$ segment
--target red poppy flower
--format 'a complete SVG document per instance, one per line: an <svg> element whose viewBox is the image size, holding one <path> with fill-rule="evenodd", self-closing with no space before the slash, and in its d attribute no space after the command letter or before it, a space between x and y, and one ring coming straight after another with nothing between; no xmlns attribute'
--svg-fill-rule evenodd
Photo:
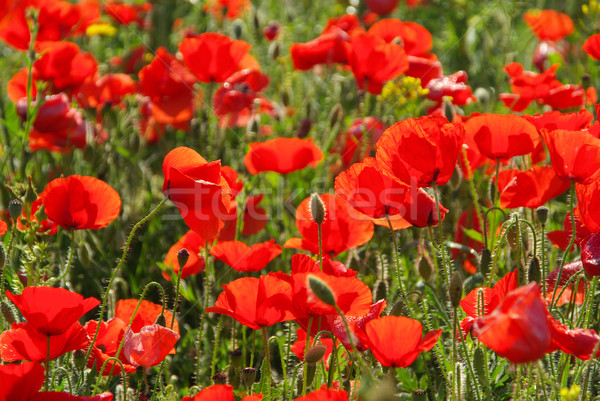
<svg viewBox="0 0 600 401"><path fill-rule="evenodd" d="M312 139L286 138L278 138L260 143L260 142L249 143L250 148L244 159L244 163L249 173L254 175L264 171L273 171L282 174L287 174L294 171L302 169L308 166L314 167L322 160L323 156L322 152L312 141Z"/></svg>
<svg viewBox="0 0 600 401"><path fill-rule="evenodd" d="M597 60L600 60L600 34L594 34L587 38L583 45L583 50L587 52L591 57Z"/></svg>
<svg viewBox="0 0 600 401"><path fill-rule="evenodd" d="M563 230L555 230L547 233L548 239L556 246L562 250L566 250L570 242L572 234L572 228L571 213L568 212L563 223ZM583 240L589 236L591 232L581 220L581 214L576 208L575 212L576 234L574 245L580 246ZM572 252L574 248L571 248L570 252Z"/></svg>
<svg viewBox="0 0 600 401"><path fill-rule="evenodd" d="M444 78L442 64L437 59L418 57L408 55L409 67L404 75L420 79L422 87L426 87L431 80Z"/></svg>
<svg viewBox="0 0 600 401"><path fill-rule="evenodd" d="M205 268L205 259L200 255L205 245L205 240L198 234L191 230L184 234L169 250L163 264L173 269L171 274L177 276L181 267L179 263L177 255L180 250L185 249L189 252L189 256L181 274L182 279L202 272ZM171 275L166 272L163 272L163 277L168 280L171 280Z"/></svg>
<svg viewBox="0 0 600 401"><path fill-rule="evenodd" d="M267 242L259 243L255 244L250 247L244 243L239 241L228 241L218 243L210 249L210 253L217 259L222 261L235 270L243 272L256 272L261 270L266 267L269 262L279 255L282 251L282 247L276 243L274 239Z"/></svg>
<svg viewBox="0 0 600 401"><path fill-rule="evenodd" d="M594 118L593 114L586 110L583 109L576 112L568 113L562 113L559 111L550 111L542 114L526 115L521 116L537 127L539 133L544 128L550 131L559 129L573 131L583 130L589 127Z"/></svg>
<svg viewBox="0 0 600 401"><path fill-rule="evenodd" d="M60 392L40 392L33 395L28 401L113 401L113 393L105 392L92 397L79 396L71 395L70 393Z"/></svg>
<svg viewBox="0 0 600 401"><path fill-rule="evenodd" d="M39 196L45 208L45 212L49 219L66 229L96 229L103 228L118 217L121 207L121 199L117 192L106 183L93 177L73 175L65 178L58 178L50 182Z"/></svg>
<svg viewBox="0 0 600 401"><path fill-rule="evenodd" d="M526 12L523 17L525 21L533 31L536 36L541 40L545 40L558 41L568 36L575 31L573 22L569 16L551 9L536 11Z"/></svg>
<svg viewBox="0 0 600 401"><path fill-rule="evenodd" d="M148 2L145 2L141 4L127 4L120 1L107 1L104 5L104 9L107 15L111 17L117 24L125 25L129 25L136 22L141 28L145 27L147 15L152 9L152 4Z"/></svg>
<svg viewBox="0 0 600 401"><path fill-rule="evenodd" d="M526 109L532 101L543 98L557 82L555 80L556 76L555 72L559 65L555 64L539 74L529 71L525 71L523 66L519 63L513 62L504 67L510 79L512 94L500 94L500 99L504 102L507 107L516 112L522 111Z"/></svg>
<svg viewBox="0 0 600 401"><path fill-rule="evenodd" d="M139 308L136 313L132 323L129 327L132 329L133 333L138 333L143 327L153 325L161 313L164 315L166 322L170 325L172 318L172 313L167 310L163 310L162 305L156 304L146 300L142 300ZM128 325L140 300L134 299L122 299L117 302L114 317L120 319ZM179 325L177 319L174 320L173 330L179 335ZM175 353L173 349L171 353Z"/></svg>
<svg viewBox="0 0 600 401"><path fill-rule="evenodd" d="M511 115L483 114L468 119L464 125L467 135L472 136L477 146L480 153L494 160L498 159L505 160L515 156L528 154L533 151L539 140L539 136L535 126L530 123L526 120L520 117Z"/></svg>
<svg viewBox="0 0 600 401"><path fill-rule="evenodd" d="M467 73L464 71L459 71L451 75L432 79L423 87L428 90L427 98L436 102L435 106L430 107L429 111L442 106L443 97L452 97L451 103L458 106L462 106L470 103L476 99L472 95L471 88L466 84L468 77Z"/></svg>
<svg viewBox="0 0 600 401"><path fill-rule="evenodd" d="M597 100L597 94L595 88L591 87L586 90L584 90L581 86L568 84L564 85L557 81L555 83L544 97L540 99L540 102L549 106L555 109L566 109L584 106L584 101L587 100L587 104L594 104Z"/></svg>
<svg viewBox="0 0 600 401"><path fill-rule="evenodd" d="M578 131L555 130L553 131L542 130L541 135L548 148L551 157L552 165L558 177L570 181L583 185L588 185L600 178L600 140L586 132Z"/></svg>
<svg viewBox="0 0 600 401"><path fill-rule="evenodd" d="M38 391L43 385L45 376L43 366L39 364L31 362L25 362L20 364L10 364L0 365L0 399L8 401L28 401L32 395Z"/></svg>
<svg viewBox="0 0 600 401"><path fill-rule="evenodd" d="M233 20L239 17L245 12L251 8L250 0L207 0L203 8L204 11L210 13L219 20L225 18Z"/></svg>
<svg viewBox="0 0 600 401"><path fill-rule="evenodd" d="M84 107L101 109L106 106L113 106L121 104L124 96L135 93L135 85L133 79L128 74L106 74L105 76L88 79L80 88L77 95L79 100Z"/></svg>
<svg viewBox="0 0 600 401"><path fill-rule="evenodd" d="M339 134L330 152L339 154L342 160L342 164L344 169L368 156L371 152L375 143L379 140L385 129L384 124L375 117L366 117L363 124L363 118L355 119L346 132Z"/></svg>
<svg viewBox="0 0 600 401"><path fill-rule="evenodd" d="M359 331L357 333L362 342L367 345L375 357L383 366L394 367L406 367L413 363L414 361L422 351L427 351L434 347L438 338L442 335L442 330L433 330L422 337L422 326L420 322L406 317L387 316L381 318L372 320L367 323L363 332Z"/></svg>
<svg viewBox="0 0 600 401"><path fill-rule="evenodd" d="M260 278L248 277L238 279L222 286L224 290L218 297L214 307L207 308L206 311L231 316L243 325L256 330L281 322L296 319L292 311L291 284L273 275L261 275Z"/></svg>
<svg viewBox="0 0 600 401"><path fill-rule="evenodd" d="M294 254L291 259L291 269L292 275L297 273L320 272L337 277L354 277L357 275L357 271L347 268L340 262L331 260L326 257L323 258L323 264L321 268L320 263L308 255L304 254Z"/></svg>
<svg viewBox="0 0 600 401"><path fill-rule="evenodd" d="M81 86L88 78L93 77L97 69L97 62L91 54L81 52L79 47L75 43L57 41L59 42L40 42L37 47L37 51L42 55L33 63L33 74L36 80L49 82L50 90L54 92L59 92L63 91L67 92L75 90Z"/></svg>
<svg viewBox="0 0 600 401"><path fill-rule="evenodd" d="M161 47L156 51L155 56L151 63L142 68L138 74L141 94L150 97L152 114L159 123L170 124L175 124L190 121L193 115L195 107L195 98L196 94L194 89L195 77L174 57L165 49Z"/></svg>
<svg viewBox="0 0 600 401"><path fill-rule="evenodd" d="M179 339L179 333L158 324L152 324L141 328L139 332L133 333L131 327L127 327L124 337L123 353L126 360L133 366L141 366L149 368L162 362Z"/></svg>
<svg viewBox="0 0 600 401"><path fill-rule="evenodd" d="M380 37L369 33L362 33L353 35L351 42L345 44L348 62L356 79L359 89L365 89L373 94L379 94L385 82L394 78L408 70L408 61L406 53L402 46L392 43L388 43Z"/></svg>
<svg viewBox="0 0 600 401"><path fill-rule="evenodd" d="M371 306L368 312L361 316L344 316L353 339L352 340L357 350L362 351L368 350L368 345L363 343L357 335L357 331L364 331L366 324L372 320L380 318L381 313L385 310L387 304L385 300L380 300ZM342 317L338 315L328 315L327 320L332 332L337 338L345 346L347 350L352 350L352 347Z"/></svg>
<svg viewBox="0 0 600 401"><path fill-rule="evenodd" d="M263 35L268 41L272 41L276 39L279 34L281 29L281 25L276 21L272 21L263 28Z"/></svg>
<svg viewBox="0 0 600 401"><path fill-rule="evenodd" d="M259 113L274 114L274 107L270 102L259 94L269 83L269 77L257 70L250 69L246 69L232 74L215 93L213 101L214 111L220 118L219 125L223 127L245 127L253 116Z"/></svg>
<svg viewBox="0 0 600 401"><path fill-rule="evenodd" d="M529 285L518 288L507 295L502 302L493 312L475 320L473 327L472 335L499 355L514 363L522 363L531 362L542 358L551 344L552 336L546 316L547 312L546 307L536 283L532 281Z"/></svg>
<svg viewBox="0 0 600 401"><path fill-rule="evenodd" d="M177 207L187 225L206 240L213 238L224 225L223 221L229 213L231 198L229 187L226 181L221 174L221 166L220 161L208 162L194 150L186 147L179 147L168 153L163 162L163 172L165 176L163 187L163 192Z"/></svg>
<svg viewBox="0 0 600 401"><path fill-rule="evenodd" d="M328 194L324 194L319 196L325 205L325 219L321 225L322 233L322 248L324 255L329 255L333 257L344 251L364 244L372 238L374 230L373 223L369 220L360 219L357 212L352 212L352 207L341 197ZM304 238L291 238L283 245L287 248L302 249L315 254L319 254L318 225L314 222L310 209L310 197L303 200L296 211L296 225L300 234Z"/></svg>
<svg viewBox="0 0 600 401"><path fill-rule="evenodd" d="M119 346L124 335L128 322L127 323L120 319L115 317L110 319L106 322L100 322L100 329L89 358L86 365L90 368L94 368L96 372L100 373L103 365L109 358L117 357L116 353ZM108 375L112 372L112 375L121 375L121 365L113 360L109 360L101 374ZM93 338L96 332L98 321L88 321L84 327L87 333L89 338ZM135 366L128 364L123 355L122 349L118 358L122 362L126 372L129 373L135 372Z"/></svg>
<svg viewBox="0 0 600 401"><path fill-rule="evenodd" d="M395 124L385 131L377 144L377 159L384 172L396 178L407 185L416 185L420 187L427 187L433 184L442 185L448 182L454 171L457 159L463 143L465 132L461 124L451 124L443 117L426 117L414 119L410 118Z"/></svg>
<svg viewBox="0 0 600 401"><path fill-rule="evenodd" d="M295 70L308 70L319 64L328 64L337 63L346 64L348 60L344 44L350 41L350 37L348 33L341 29L335 27L324 33L314 39L305 43L294 43L290 48L290 52Z"/></svg>
<svg viewBox="0 0 600 401"><path fill-rule="evenodd" d="M430 58L432 54L428 52L432 49L432 38L431 34L426 28L419 24L414 22L404 22L394 18L389 18L378 21L369 28L368 33L381 37L389 44L399 39L407 55L412 56L426 58Z"/></svg>
<svg viewBox="0 0 600 401"><path fill-rule="evenodd" d="M600 179L588 185L584 185L576 184L576 192L578 201L577 208L579 211L579 215L585 226L589 231L594 232L600 231L600 208L598 208L598 204L600 204Z"/></svg>
<svg viewBox="0 0 600 401"><path fill-rule="evenodd" d="M548 201L564 193L569 187L569 183L561 179L556 175L552 166L535 166L534 168L524 171L517 170L513 169L501 171L498 178L498 188L500 192L500 199L501 207L505 209L523 207L532 208L536 208L543 205Z"/></svg>
<svg viewBox="0 0 600 401"><path fill-rule="evenodd" d="M347 14L337 17L329 18L325 27L322 32L322 34L328 33L340 29L350 35L354 33L364 32L364 28L362 27L359 19L357 15L353 14Z"/></svg>
<svg viewBox="0 0 600 401"><path fill-rule="evenodd" d="M582 329L578 328L570 329L565 325L556 320L548 313L549 326L552 334L552 341L546 352L552 352L559 349L568 354L573 355L577 358L583 360L589 360L600 341L600 336L592 329ZM600 352L596 351L595 359L599 356Z"/></svg>
<svg viewBox="0 0 600 401"><path fill-rule="evenodd" d="M235 401L233 387L229 385L222 385L218 384L207 387L198 393L193 397L185 397L180 401ZM244 397L239 401L262 401L263 395L261 394L254 394Z"/></svg>
<svg viewBox="0 0 600 401"><path fill-rule="evenodd" d="M303 328L296 329L296 336L297 338L290 348L295 355L301 360L304 361L304 357L306 342L306 332ZM333 350L333 341L330 337L319 336L319 344L320 344L326 347L325 353L323 359L326 369L329 369L329 358ZM308 342L312 345L314 342L314 338L311 336Z"/></svg>
<svg viewBox="0 0 600 401"><path fill-rule="evenodd" d="M472 274L477 273L478 269L475 264L477 260L476 255L470 251L473 250L478 253L480 253L483 247L482 241L473 238L466 233L469 231L473 231L482 235L482 231L481 224L483 217L477 215L477 210L473 207L464 211L460 216L457 222L454 239L455 242L466 246L466 248L458 249L451 249L452 258L459 261L465 271Z"/></svg>
<svg viewBox="0 0 600 401"><path fill-rule="evenodd" d="M295 401L348 401L348 394L345 390L325 389L320 389L309 393L306 395L295 399Z"/></svg>
<svg viewBox="0 0 600 401"><path fill-rule="evenodd" d="M89 345L90 340L83 326L77 322L71 324L67 330L55 335L49 335L36 329L31 323L16 323L12 325L12 329L5 331L0 334L0 359L6 362L11 362L25 360L36 362L43 362L48 359L53 360L66 353L71 351L84 349Z"/></svg>
<svg viewBox="0 0 600 401"><path fill-rule="evenodd" d="M243 219L242 235L247 236L256 234L265 228L267 223L268 217L264 208L257 205L262 201L264 194L258 194L260 195L251 196L246 199L244 210Z"/></svg>
<svg viewBox="0 0 600 401"><path fill-rule="evenodd" d="M586 272L588 276L592 277L596 276L600 276L600 232L596 232L589 237L586 241L582 248L581 255L581 261Z"/></svg>
<svg viewBox="0 0 600 401"><path fill-rule="evenodd" d="M563 267L561 274L560 281L556 284L559 269L554 269L546 278L546 302L548 303L552 302L554 292L557 285L555 301L557 306L572 302L573 301L578 304L582 304L585 297L585 284L582 276L576 289L575 290L576 281L571 281L565 289L566 284L574 275L579 273L583 268L582 260L577 260L577 261L566 263ZM562 293L560 297L557 296Z"/></svg>
<svg viewBox="0 0 600 401"><path fill-rule="evenodd" d="M223 82L239 69L238 67L243 57L249 52L251 45L244 41L238 40L232 40L228 36L218 33L210 32L201 34L197 36L184 39L179 45L179 50L182 54L184 63L193 74L197 77L199 81L208 83L213 82Z"/></svg>
<svg viewBox="0 0 600 401"><path fill-rule="evenodd" d="M386 15L392 13L396 8L399 0L367 0L366 3L368 8L372 11L380 15Z"/></svg>
<svg viewBox="0 0 600 401"><path fill-rule="evenodd" d="M335 188L336 194L344 198L357 211L371 218L375 224L387 227L391 224L394 230L398 230L411 226L424 227L430 225L437 225L438 221L436 202L422 190L415 187L411 188L384 174L380 165L375 158L365 158L361 163L357 163L338 175L335 180ZM442 219L448 210L442 207Z"/></svg>
<svg viewBox="0 0 600 401"><path fill-rule="evenodd" d="M57 335L65 332L79 319L86 313L100 304L99 300L95 298L84 298L79 294L67 290L62 288L44 287L26 287L20 295L13 294L9 291L6 292L7 297L15 304L30 325L38 330L44 335Z"/></svg>

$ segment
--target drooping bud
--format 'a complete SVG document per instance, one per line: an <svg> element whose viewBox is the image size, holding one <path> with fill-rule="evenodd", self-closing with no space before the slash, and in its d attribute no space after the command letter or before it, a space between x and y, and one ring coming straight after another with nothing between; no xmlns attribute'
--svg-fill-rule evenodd
<svg viewBox="0 0 600 401"><path fill-rule="evenodd" d="M536 211L537 217L540 222L542 225L543 226L545 225L547 220L548 214L549 211L547 207L543 206L541 206L536 209Z"/></svg>
<svg viewBox="0 0 600 401"><path fill-rule="evenodd" d="M508 229L506 235L507 240L512 250L515 250L518 244L519 237L518 232L519 230L518 225L518 221L516 224L512 224Z"/></svg>
<svg viewBox="0 0 600 401"><path fill-rule="evenodd" d="M23 204L21 200L17 199L12 199L14 200L9 201L8 208L11 219L15 221L18 219L22 212L22 208Z"/></svg>
<svg viewBox="0 0 600 401"><path fill-rule="evenodd" d="M177 256L178 263L181 269L182 268L186 265L190 255L186 248L183 248L178 251Z"/></svg>
<svg viewBox="0 0 600 401"><path fill-rule="evenodd" d="M403 300L398 300L392 307L389 313L390 316L401 316L405 313L403 313L404 309L404 304Z"/></svg>
<svg viewBox="0 0 600 401"><path fill-rule="evenodd" d="M336 302L335 297L333 292L326 282L314 275L308 275L308 286L318 299L326 304L331 306L335 306Z"/></svg>
<svg viewBox="0 0 600 401"><path fill-rule="evenodd" d="M481 386L486 386L486 378L487 364L486 364L484 352L481 347L475 348L473 359L473 365L476 375Z"/></svg>
<svg viewBox="0 0 600 401"><path fill-rule="evenodd" d="M431 265L425 256L422 256L420 260L418 265L418 269L419 273L423 279L423 280L428 281L432 274L433 270Z"/></svg>
<svg viewBox="0 0 600 401"><path fill-rule="evenodd" d="M449 285L449 290L450 300L453 308L457 308L460 304L460 301L462 297L463 287L463 283L462 278L459 272L455 271L452 276Z"/></svg>
<svg viewBox="0 0 600 401"><path fill-rule="evenodd" d="M322 224L325 218L326 211L324 203L318 194L312 193L310 201L310 210L313 220L318 224Z"/></svg>
<svg viewBox="0 0 600 401"><path fill-rule="evenodd" d="M305 356L305 362L310 365L313 365L317 363L322 359L325 354L326 350L326 346L321 344L317 344L309 349Z"/></svg>
<svg viewBox="0 0 600 401"><path fill-rule="evenodd" d="M492 257L491 251L488 247L482 249L480 260L480 265L479 270L482 275L486 276L489 272L490 265Z"/></svg>
<svg viewBox="0 0 600 401"><path fill-rule="evenodd" d="M541 279L540 262L536 255L530 259L529 263L528 272L529 282L536 281L534 282L540 283Z"/></svg>

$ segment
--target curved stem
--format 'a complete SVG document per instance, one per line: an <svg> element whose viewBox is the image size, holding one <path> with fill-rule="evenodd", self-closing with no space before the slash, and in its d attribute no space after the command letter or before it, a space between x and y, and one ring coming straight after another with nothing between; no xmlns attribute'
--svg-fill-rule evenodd
<svg viewBox="0 0 600 401"><path fill-rule="evenodd" d="M271 373L270 352L269 339L266 327L262 327L262 332L265 349L265 367L266 373L265 371L261 372L266 375L266 381L268 389L268 400L272 400L271 387Z"/></svg>
<svg viewBox="0 0 600 401"><path fill-rule="evenodd" d="M72 265L73 257L75 249L75 236L76 230L72 230L71 237L71 246L68 258L67 264L64 271L63 272L58 278L56 281L60 282L61 281L67 276L69 272Z"/></svg>
<svg viewBox="0 0 600 401"><path fill-rule="evenodd" d="M445 241L443 231L441 213L441 207L439 199L439 189L438 185L434 183L433 186L435 197L436 206L438 215L438 232L440 244L440 250L442 258L442 265L444 281L446 286L447 291L449 291L449 285L451 273L451 268L448 264L446 258L446 254Z"/></svg>

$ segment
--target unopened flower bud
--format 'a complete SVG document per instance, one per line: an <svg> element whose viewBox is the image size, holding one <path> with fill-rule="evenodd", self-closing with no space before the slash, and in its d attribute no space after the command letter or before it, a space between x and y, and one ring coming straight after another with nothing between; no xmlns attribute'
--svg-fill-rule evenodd
<svg viewBox="0 0 600 401"><path fill-rule="evenodd" d="M321 360L325 354L326 350L326 346L321 344L317 344L309 349L305 356L305 362L310 365L314 365L315 364Z"/></svg>
<svg viewBox="0 0 600 401"><path fill-rule="evenodd" d="M492 255L491 256L491 251L488 247L482 249L480 260L480 265L479 270L481 274L485 276L489 273L489 271Z"/></svg>
<svg viewBox="0 0 600 401"><path fill-rule="evenodd" d="M36 191L32 182L32 177L28 175L28 184L24 199L26 203L31 203L37 200L38 196Z"/></svg>
<svg viewBox="0 0 600 401"><path fill-rule="evenodd" d="M432 274L433 270L431 265L425 256L422 256L420 260L418 265L418 269L419 273L423 279L423 280L428 281Z"/></svg>
<svg viewBox="0 0 600 401"><path fill-rule="evenodd" d="M77 370L83 370L86 364L86 358L85 360L86 355L86 351L84 350L75 350L73 353L73 362Z"/></svg>
<svg viewBox="0 0 600 401"><path fill-rule="evenodd" d="M443 109L444 115L446 118L450 123L453 121L454 117L454 108L452 104L449 100L445 99L444 98L443 105Z"/></svg>
<svg viewBox="0 0 600 401"><path fill-rule="evenodd" d="M388 291L387 282L383 280L379 280L376 284L374 293L375 297L374 302L376 302L380 300L385 299L387 296Z"/></svg>
<svg viewBox="0 0 600 401"><path fill-rule="evenodd" d="M587 90L591 85L591 76L588 74L584 74L581 79L581 85L584 90Z"/></svg>
<svg viewBox="0 0 600 401"><path fill-rule="evenodd" d="M227 380L228 378L227 374L221 372L217 372L212 378L214 384L220 384L222 385L227 384Z"/></svg>
<svg viewBox="0 0 600 401"><path fill-rule="evenodd" d="M318 299L324 303L331 306L335 306L336 302L335 297L331 289L325 281L314 275L308 275L308 286Z"/></svg>
<svg viewBox="0 0 600 401"><path fill-rule="evenodd" d="M334 127L337 123L341 121L343 116L343 109L340 103L337 103L331 110L329 116L330 127Z"/></svg>
<svg viewBox="0 0 600 401"><path fill-rule="evenodd" d="M536 209L536 211L537 217L541 224L544 226L547 220L548 214L549 211L548 208L544 206L541 206Z"/></svg>
<svg viewBox="0 0 600 401"><path fill-rule="evenodd" d="M237 20L233 21L233 26L234 36L236 40L238 40L242 37L243 29L243 22L239 19L235 19Z"/></svg>
<svg viewBox="0 0 600 401"><path fill-rule="evenodd" d="M0 311L5 321L9 326L17 322L17 320L15 316L15 312L11 307L6 301L2 301L1 303L0 301Z"/></svg>
<svg viewBox="0 0 600 401"><path fill-rule="evenodd" d="M487 365L485 360L485 356L484 352L481 347L477 347L474 352L473 361L473 365L475 372L480 384L483 386L486 384L486 377Z"/></svg>
<svg viewBox="0 0 600 401"><path fill-rule="evenodd" d="M180 268L183 268L186 264L188 260L190 255L186 248L183 248L178 251L177 256L178 263Z"/></svg>
<svg viewBox="0 0 600 401"><path fill-rule="evenodd" d="M518 223L511 225L508 229L506 236L508 242L512 250L515 250L518 244Z"/></svg>
<svg viewBox="0 0 600 401"><path fill-rule="evenodd" d="M324 221L326 212L324 202L317 193L312 193L310 200L310 210L313 220L318 224L322 224Z"/></svg>
<svg viewBox="0 0 600 401"><path fill-rule="evenodd" d="M9 201L8 208L10 216L15 222L21 214L22 212L22 208L23 204L21 200L17 199L12 199L14 200Z"/></svg>
<svg viewBox="0 0 600 401"><path fill-rule="evenodd" d="M541 278L540 263L539 259L535 256L530 259L528 269L528 274L529 282L536 281L534 282L540 283Z"/></svg>
<svg viewBox="0 0 600 401"><path fill-rule="evenodd" d="M398 300L392 307L389 313L390 316L401 316L405 313L403 313L404 309L404 303L402 300Z"/></svg>
<svg viewBox="0 0 600 401"><path fill-rule="evenodd" d="M309 118L303 118L300 122L296 134L297 137L302 139L307 137L312 127L312 120Z"/></svg>
<svg viewBox="0 0 600 401"><path fill-rule="evenodd" d="M273 42L269 45L268 52L269 54L271 59L273 60L277 60L279 58L280 54L280 46L279 42Z"/></svg>
<svg viewBox="0 0 600 401"><path fill-rule="evenodd" d="M304 367L304 374L306 375L306 379L307 387L311 385L314 379L316 371L316 364L306 364Z"/></svg>
<svg viewBox="0 0 600 401"><path fill-rule="evenodd" d="M455 271L453 274L449 284L449 290L450 300L453 307L456 308L459 306L462 297L463 287L463 283L462 278L459 272Z"/></svg>
<svg viewBox="0 0 600 401"><path fill-rule="evenodd" d="M155 324L166 327L166 319L164 315L165 314L160 314L157 318L155 322Z"/></svg>
<svg viewBox="0 0 600 401"><path fill-rule="evenodd" d="M6 252L3 244L0 240L0 270L4 268L5 267L6 259Z"/></svg>

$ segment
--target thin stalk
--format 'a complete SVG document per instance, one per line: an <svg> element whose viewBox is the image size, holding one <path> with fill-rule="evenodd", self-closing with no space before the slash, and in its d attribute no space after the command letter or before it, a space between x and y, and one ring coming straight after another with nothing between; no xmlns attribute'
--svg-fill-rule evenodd
<svg viewBox="0 0 600 401"><path fill-rule="evenodd" d="M266 372L263 370L262 374L266 375L266 381L268 388L268 400L272 400L271 383L271 371L270 354L269 339L266 327L262 327L263 342L265 349L265 363L266 367L265 368Z"/></svg>
<svg viewBox="0 0 600 401"><path fill-rule="evenodd" d="M307 354L310 346L310 337L311 329L313 318L312 314L309 318L306 336L304 354L305 358ZM303 381L302 390L302 396L306 395L307 380L306 365L306 360L304 363Z"/></svg>
<svg viewBox="0 0 600 401"><path fill-rule="evenodd" d="M68 274L72 265L73 257L76 245L75 236L76 230L72 230L71 235L71 247L69 253L67 264L63 272L57 280L59 282L63 280Z"/></svg>
<svg viewBox="0 0 600 401"><path fill-rule="evenodd" d="M220 334L222 329L223 322L225 317L225 315L221 315L218 322L216 330L215 339L214 339L212 356L211 365L211 379L215 374L216 364L218 348L220 338Z"/></svg>
<svg viewBox="0 0 600 401"><path fill-rule="evenodd" d="M183 266L180 266L179 269L176 282L175 294L174 307L173 305L172 319L170 325L170 329L172 330L174 325L175 317L177 313L179 298L180 282L182 274L183 268Z"/></svg>
<svg viewBox="0 0 600 401"><path fill-rule="evenodd" d="M50 346L51 336L47 334L47 346L46 359L44 364L45 368L45 376L44 387L44 391L48 391L49 387L50 377L51 379L50 372Z"/></svg>
<svg viewBox="0 0 600 401"><path fill-rule="evenodd" d="M400 256L398 252L398 245L395 233L389 215L385 215L390 229L390 233L392 237L393 243L394 252L393 253L395 261L396 267L395 271L396 275L396 279L398 283L398 288L401 297L408 310L410 319L416 316L411 303L409 300L403 285L401 277L401 269Z"/></svg>
<svg viewBox="0 0 600 401"><path fill-rule="evenodd" d="M449 290L449 285L451 273L451 268L448 264L446 260L446 254L445 243L442 224L440 201L439 200L439 189L438 185L434 183L433 186L435 197L436 205L438 216L438 232L440 244L440 250L442 258L442 263L443 275L447 291Z"/></svg>

